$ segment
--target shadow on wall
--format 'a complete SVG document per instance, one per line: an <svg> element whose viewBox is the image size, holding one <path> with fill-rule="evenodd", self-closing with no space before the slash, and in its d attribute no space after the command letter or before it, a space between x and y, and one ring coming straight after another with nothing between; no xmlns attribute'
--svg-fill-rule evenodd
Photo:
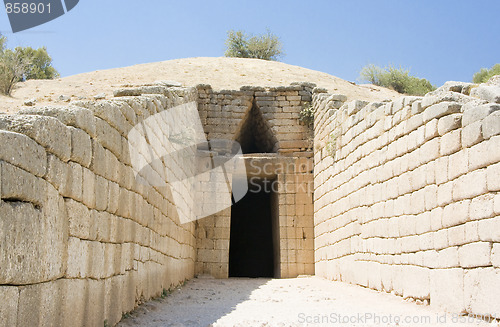
<svg viewBox="0 0 500 327"><path fill-rule="evenodd" d="M116 326L121 327L142 326L146 327L151 326L210 326L215 323L220 319L228 315L235 310L239 304L249 300L253 292L269 282L270 279L256 278L257 279L241 278L232 278L228 280L205 278L202 277L191 280L183 287L178 289L171 295L163 299L154 300L146 303L135 310L125 319Z"/></svg>

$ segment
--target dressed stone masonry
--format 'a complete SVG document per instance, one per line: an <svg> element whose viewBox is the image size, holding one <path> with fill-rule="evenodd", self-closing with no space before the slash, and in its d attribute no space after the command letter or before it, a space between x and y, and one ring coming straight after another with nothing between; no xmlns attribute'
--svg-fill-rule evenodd
<svg viewBox="0 0 500 327"><path fill-rule="evenodd" d="M493 90L500 94L499 83L494 86L449 82L442 87L424 97L404 97L388 103L368 103L356 100L342 105L346 97L315 92L313 100L316 111L315 124L314 216L316 274L330 279L339 280L424 301L449 312L500 317L500 298L497 293L500 282L500 114L499 97L492 96Z"/></svg>
<svg viewBox="0 0 500 327"><path fill-rule="evenodd" d="M134 127L153 115L177 106L195 102L208 139L236 140L242 144L249 177L276 180L280 187L273 194L273 236L276 277L295 277L301 274L314 274L314 265L312 184L313 180L312 130L299 122L299 114L306 102L310 102L313 84L305 83L269 89L244 87L239 91L214 91L207 85L189 88L156 84L118 89L113 100L72 102L69 107L29 107L14 115L0 115L0 196L0 326L102 326L103 322L113 325L140 303L151 298L197 274L209 274L221 278L228 278L231 208L197 221L181 224L170 188L138 183L131 161L127 136Z"/></svg>
<svg viewBox="0 0 500 327"><path fill-rule="evenodd" d="M446 311L499 317L500 251L500 89L498 77L482 85L451 82L424 97L405 97L385 103L348 102L344 95L332 95L310 83L297 83L284 87L243 87L239 90L213 90L208 84L189 88L166 82L117 89L114 100L77 101L66 107L28 107L13 115L0 114L0 326L91 326L114 325L139 304L196 275L209 274L220 279L230 276L231 207L201 219L181 224L170 187L140 184L130 157L128 134L133 128L155 114L189 103L196 105L207 139L222 139L240 142L248 180L271 181L274 187L270 197L274 277L285 278L311 274L352 283L426 302ZM314 130L299 121L299 114L311 102L315 111ZM217 149L198 149L203 161L221 156ZM203 199L218 199L208 184ZM158 173L160 160L150 167ZM198 205L214 206L206 201ZM165 135L156 135L153 142Z"/></svg>

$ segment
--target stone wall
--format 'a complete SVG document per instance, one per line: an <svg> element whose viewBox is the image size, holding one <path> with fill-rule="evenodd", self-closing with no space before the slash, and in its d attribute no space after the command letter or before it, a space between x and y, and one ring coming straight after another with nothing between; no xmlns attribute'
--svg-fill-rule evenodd
<svg viewBox="0 0 500 327"><path fill-rule="evenodd" d="M250 150L244 158L249 178L265 178L272 182L275 223L275 276L284 278L314 273L313 237L312 170L312 145L313 137L311 129L299 121L299 114L306 103L312 100L311 91L315 84L305 83L299 83L285 87L243 87L237 91L227 90L215 91L208 85L198 85L198 107L208 140L219 139L235 140L242 144L243 151ZM196 274L208 274L220 278L228 278L231 212L229 208L218 213L196 221L197 253Z"/></svg>
<svg viewBox="0 0 500 327"><path fill-rule="evenodd" d="M114 100L76 103L68 107L51 107L22 109L17 115L0 115L0 304L0 326L102 326L105 321L110 325L117 323L125 312L131 311L140 302L151 298L193 276L195 257L194 223L180 224L168 187L156 187L138 183L131 164L127 136L130 130L148 117L171 107L196 100L196 90L154 85L118 91Z"/></svg>
<svg viewBox="0 0 500 327"><path fill-rule="evenodd" d="M469 95L481 96L482 85L476 89L470 84L448 83L438 90L423 97L404 97L388 103L370 103L355 101L344 104L345 97L317 92L312 96L316 111L315 128L314 210L316 274L331 279L344 281L422 301L451 312L499 316L500 304L497 290L500 283L500 147L500 105L491 103L491 92L481 99Z"/></svg>

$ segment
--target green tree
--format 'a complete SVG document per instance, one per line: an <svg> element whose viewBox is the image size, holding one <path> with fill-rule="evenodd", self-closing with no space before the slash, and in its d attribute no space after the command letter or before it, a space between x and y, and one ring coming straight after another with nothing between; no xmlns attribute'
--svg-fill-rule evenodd
<svg viewBox="0 0 500 327"><path fill-rule="evenodd" d="M59 73L57 71L52 65L52 59L47 52L46 47L35 49L28 47L16 47L15 52L19 54L20 57L25 58L30 64L24 74L24 80L35 79L51 79L59 77Z"/></svg>
<svg viewBox="0 0 500 327"><path fill-rule="evenodd" d="M473 76L473 83L483 83L487 82L490 78L496 75L500 75L500 64L496 64L489 69L485 68L481 68L480 71L476 72Z"/></svg>
<svg viewBox="0 0 500 327"><path fill-rule="evenodd" d="M397 68L391 65L383 68L370 64L363 68L360 73L360 78L365 81L367 81L375 85L386 87L403 94L414 95L423 95L436 89L427 79L420 78L410 75L410 71L402 67Z"/></svg>
<svg viewBox="0 0 500 327"><path fill-rule="evenodd" d="M252 58L277 61L279 57L285 56L282 48L282 44L279 38L268 30L265 34L254 36L249 35L242 31L237 31L231 30L227 33L225 57Z"/></svg>
<svg viewBox="0 0 500 327"><path fill-rule="evenodd" d="M18 82L30 79L51 79L60 76L52 65L52 60L45 47L37 49L36 50L30 47L18 47L13 50L5 48L6 38L0 34L0 92L6 95L10 95L15 84Z"/></svg>

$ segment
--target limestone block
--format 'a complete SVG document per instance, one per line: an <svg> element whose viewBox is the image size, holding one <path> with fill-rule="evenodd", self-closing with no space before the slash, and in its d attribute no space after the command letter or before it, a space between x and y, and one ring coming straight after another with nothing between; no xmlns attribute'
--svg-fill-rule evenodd
<svg viewBox="0 0 500 327"><path fill-rule="evenodd" d="M117 101L100 101L87 104L88 109L91 110L94 115L105 121L122 134L125 135L131 130L131 126L137 122L136 118L136 114L129 104L125 102Z"/></svg>
<svg viewBox="0 0 500 327"><path fill-rule="evenodd" d="M482 123L482 130L484 138L487 139L491 138L492 136L499 135L500 133L500 111L495 111L485 118ZM500 106L498 106L499 108L500 110Z"/></svg>
<svg viewBox="0 0 500 327"><path fill-rule="evenodd" d="M453 200L458 201L465 199L469 199L485 193L487 192L486 177L486 169L479 169L481 170L476 170L460 177L453 182Z"/></svg>
<svg viewBox="0 0 500 327"><path fill-rule="evenodd" d="M491 265L491 243L487 242L477 242L464 245L459 248L459 258L461 267L466 268L472 268Z"/></svg>
<svg viewBox="0 0 500 327"><path fill-rule="evenodd" d="M471 243L476 242L480 240L478 229L478 222L476 221L470 221L465 224L465 243Z"/></svg>
<svg viewBox="0 0 500 327"><path fill-rule="evenodd" d="M67 192L68 196L78 201L82 201L83 189L83 167L77 163L73 162L68 162L68 173Z"/></svg>
<svg viewBox="0 0 500 327"><path fill-rule="evenodd" d="M88 169L87 168L83 168L83 175L82 180L83 178L82 195L82 201L85 205L91 209L94 209L96 204L96 196L95 187L96 177L94 173Z"/></svg>
<svg viewBox="0 0 500 327"><path fill-rule="evenodd" d="M65 225L66 218L60 207L61 203L56 198L57 192L50 188L46 195L51 198L48 202L53 208L53 212L48 211L47 213L36 208L31 204L23 202L0 202L0 246L4 254L0 259L0 284L29 284L43 282L61 277L64 270L64 261L65 243L67 232Z"/></svg>
<svg viewBox="0 0 500 327"><path fill-rule="evenodd" d="M490 161L491 157L489 153L490 149L490 145L488 141L484 141L480 143L473 146L469 149L469 170L473 170L486 167L489 165L495 163Z"/></svg>
<svg viewBox="0 0 500 327"><path fill-rule="evenodd" d="M421 146L420 151L420 158L422 163L426 163L434 160L440 157L440 139L439 141L438 137L427 142L423 145Z"/></svg>
<svg viewBox="0 0 500 327"><path fill-rule="evenodd" d="M465 225L461 225L453 227L447 229L448 235L448 242L450 246L457 246L465 244Z"/></svg>
<svg viewBox="0 0 500 327"><path fill-rule="evenodd" d="M108 194L109 192L108 187L110 182L104 178L100 176L96 176L95 189L95 195L96 203L95 208L100 211L105 210L108 206L109 199L108 198ZM122 205L126 205L128 204L122 203Z"/></svg>
<svg viewBox="0 0 500 327"><path fill-rule="evenodd" d="M60 311L63 297L61 286L62 285L61 281L53 281L48 283L44 283L25 286L20 289L19 297L18 318L17 322L18 326L62 326Z"/></svg>
<svg viewBox="0 0 500 327"><path fill-rule="evenodd" d="M412 103L411 108L411 114L414 115L422 113L423 109L422 108L422 101L416 101Z"/></svg>
<svg viewBox="0 0 500 327"><path fill-rule="evenodd" d="M0 162L0 171L1 169L0 178L1 183L0 186L0 193L1 199L12 201L30 202L38 206L44 205L48 183L42 179L31 174L6 162Z"/></svg>
<svg viewBox="0 0 500 327"><path fill-rule="evenodd" d="M433 119L431 120L425 124L425 141L427 141L439 136L438 129L438 119Z"/></svg>
<svg viewBox="0 0 500 327"><path fill-rule="evenodd" d="M443 227L447 228L450 227L465 223L469 217L469 212L470 200L464 200L466 201L454 202L444 207L443 212L442 221Z"/></svg>
<svg viewBox="0 0 500 327"><path fill-rule="evenodd" d="M489 194L482 195L473 199L470 204L470 208L469 217L472 220L477 220L482 219L489 218L494 216L494 194Z"/></svg>
<svg viewBox="0 0 500 327"><path fill-rule="evenodd" d="M426 268L408 265L401 268L401 281L403 289L403 297L405 298L430 299L430 270Z"/></svg>
<svg viewBox="0 0 500 327"><path fill-rule="evenodd" d="M25 135L7 131L0 130L0 144L2 144L0 152L0 160L3 160L13 165L21 168L39 177L45 174L47 167L47 156L44 148L39 145L34 141Z"/></svg>
<svg viewBox="0 0 500 327"><path fill-rule="evenodd" d="M112 326L116 325L120 321L122 317L122 301L117 301L117 299L121 299L123 296L123 283L122 276L115 276L105 280L104 303L104 316L107 322ZM162 289L155 287L155 288L158 293ZM158 278L151 277L158 281L160 279Z"/></svg>
<svg viewBox="0 0 500 327"><path fill-rule="evenodd" d="M465 311L464 296L464 271L458 267L453 269L432 269L430 275L430 298L431 306L439 310L454 313L461 313Z"/></svg>
<svg viewBox="0 0 500 327"><path fill-rule="evenodd" d="M460 267L459 260L459 258L458 247L454 246L456 247L451 247L445 248L439 251L438 250L437 263L437 268L447 268Z"/></svg>
<svg viewBox="0 0 500 327"><path fill-rule="evenodd" d="M91 277L88 270L90 263L89 246L90 242L88 241L81 240L78 238L73 237L69 237L68 244L68 258L66 276L68 278L84 278Z"/></svg>
<svg viewBox="0 0 500 327"><path fill-rule="evenodd" d="M493 103L500 103L500 87L498 86L492 85L482 84L478 86L471 89L470 94L473 97L479 98L486 101Z"/></svg>
<svg viewBox="0 0 500 327"><path fill-rule="evenodd" d="M445 116L439 119L438 124L438 132L440 136L444 135L450 131L455 130L461 127L462 123L462 114L454 114L446 116Z"/></svg>
<svg viewBox="0 0 500 327"><path fill-rule="evenodd" d="M93 295L88 294L87 284L87 280L71 279L63 279L57 282L62 284L61 289L61 301L62 305L60 309L61 320L60 326L83 326L83 323L86 312L85 307L86 298Z"/></svg>
<svg viewBox="0 0 500 327"><path fill-rule="evenodd" d="M459 113L462 106L461 104L454 102L440 102L429 107L424 110L423 116L424 123L436 118L440 118L444 116L452 114Z"/></svg>
<svg viewBox="0 0 500 327"><path fill-rule="evenodd" d="M482 141L483 141L482 127L482 123L481 121L477 121L464 127L462 130L462 135L461 133L463 147L470 147Z"/></svg>
<svg viewBox="0 0 500 327"><path fill-rule="evenodd" d="M83 239L90 239L90 231L92 224L90 212L86 206L72 199L66 198L65 203L68 219L69 235L75 237Z"/></svg>
<svg viewBox="0 0 500 327"><path fill-rule="evenodd" d="M19 297L19 288L12 286L0 286L0 299L2 299L0 302L0 327L4 327L17 326L18 301Z"/></svg>
<svg viewBox="0 0 500 327"><path fill-rule="evenodd" d="M435 171L433 175L435 176L435 183L438 185L442 184L448 181L448 175L449 157L441 157L434 161L435 163L434 165Z"/></svg>
<svg viewBox="0 0 500 327"><path fill-rule="evenodd" d="M119 182L120 178L120 169L121 165L119 161L115 155L110 151L106 149L105 151L106 169L106 173L104 176L109 180L115 182Z"/></svg>
<svg viewBox="0 0 500 327"><path fill-rule="evenodd" d="M348 103L347 104L347 114L350 116L357 113L358 112L369 103L367 101L355 100Z"/></svg>
<svg viewBox="0 0 500 327"><path fill-rule="evenodd" d="M102 176L106 176L107 170L106 150L103 147L97 140L93 139L92 140L92 160L90 168L95 174Z"/></svg>
<svg viewBox="0 0 500 327"><path fill-rule="evenodd" d="M0 119L0 129L2 129L27 135L45 148L49 152L58 156L61 160L66 161L70 160L71 150L71 136L68 128L55 118L42 116L28 115L3 115Z"/></svg>
<svg viewBox="0 0 500 327"><path fill-rule="evenodd" d="M453 180L459 176L466 174L469 170L469 149L464 149L449 156L448 165L448 173L447 180Z"/></svg>
<svg viewBox="0 0 500 327"><path fill-rule="evenodd" d="M430 217L431 229L434 231L441 229L442 229L442 217L443 209L442 207L438 207L430 211Z"/></svg>
<svg viewBox="0 0 500 327"><path fill-rule="evenodd" d="M71 134L71 142L72 146L71 153L71 160L81 164L83 166L88 168L90 166L92 155L92 145L90 137L86 132L82 130L77 128L69 127Z"/></svg>
<svg viewBox="0 0 500 327"><path fill-rule="evenodd" d="M116 213L120 204L119 205L118 199L119 201L119 190L120 188L118 184L113 182L109 182L108 185L108 195L107 199L108 199L107 207L107 211L111 213L112 214Z"/></svg>
<svg viewBox="0 0 500 327"><path fill-rule="evenodd" d="M500 242L500 217L495 217L495 218L479 220L478 223L478 231L480 241L495 242Z"/></svg>
<svg viewBox="0 0 500 327"><path fill-rule="evenodd" d="M105 260L104 243L98 242L89 242L88 246L89 260L90 264L89 277L94 278L105 278Z"/></svg>
<svg viewBox="0 0 500 327"><path fill-rule="evenodd" d="M464 280L464 294L466 309L468 313L483 315L486 314L492 314L500 312L500 299L498 296L498 290L497 285L500 285L500 270L493 268L480 268L476 269L469 269L465 271Z"/></svg>
<svg viewBox="0 0 500 327"><path fill-rule="evenodd" d="M500 105L492 104L486 104L473 107L468 105L464 107L463 117L462 122L463 127L467 126L475 122L482 120L492 113L500 109Z"/></svg>
<svg viewBox="0 0 500 327"><path fill-rule="evenodd" d="M50 116L56 118L66 125L81 129L87 132L90 136L95 136L95 128L94 117L91 111L85 108L73 106L68 107L49 107L27 108L20 110L19 114L30 115L35 115Z"/></svg>
<svg viewBox="0 0 500 327"><path fill-rule="evenodd" d="M110 219L109 220L110 215L106 212L101 212L93 210L90 213L92 225L90 230L91 238L100 241L110 241L111 228Z"/></svg>
<svg viewBox="0 0 500 327"><path fill-rule="evenodd" d="M102 326L105 319L104 316L104 280L99 280L87 279L87 290L85 298L86 302L84 307L89 314L84 315L84 319L83 326ZM116 300L119 301L119 299Z"/></svg>
<svg viewBox="0 0 500 327"><path fill-rule="evenodd" d="M494 267L499 268L500 268L500 243L493 243L492 251L491 256L491 260ZM1 294L1 290L0 292Z"/></svg>
<svg viewBox="0 0 500 327"><path fill-rule="evenodd" d="M117 157L121 157L122 149L122 138L120 134L116 129L112 127L105 121L99 118L96 118L96 127L97 139L101 144L105 148L109 150L114 153Z"/></svg>
<svg viewBox="0 0 500 327"><path fill-rule="evenodd" d="M500 135L498 136L494 136L489 139L487 143L488 143L488 150L489 148L488 154L488 158L487 162L490 164L494 164L495 163L500 162L500 151L497 150L500 149Z"/></svg>
<svg viewBox="0 0 500 327"><path fill-rule="evenodd" d="M500 213L500 193L496 195L494 199L494 210L495 214L499 215Z"/></svg>
<svg viewBox="0 0 500 327"><path fill-rule="evenodd" d="M449 132L441 137L440 152L441 156L444 156L449 155L458 151L462 148L461 141L461 130L452 130L454 131Z"/></svg>

